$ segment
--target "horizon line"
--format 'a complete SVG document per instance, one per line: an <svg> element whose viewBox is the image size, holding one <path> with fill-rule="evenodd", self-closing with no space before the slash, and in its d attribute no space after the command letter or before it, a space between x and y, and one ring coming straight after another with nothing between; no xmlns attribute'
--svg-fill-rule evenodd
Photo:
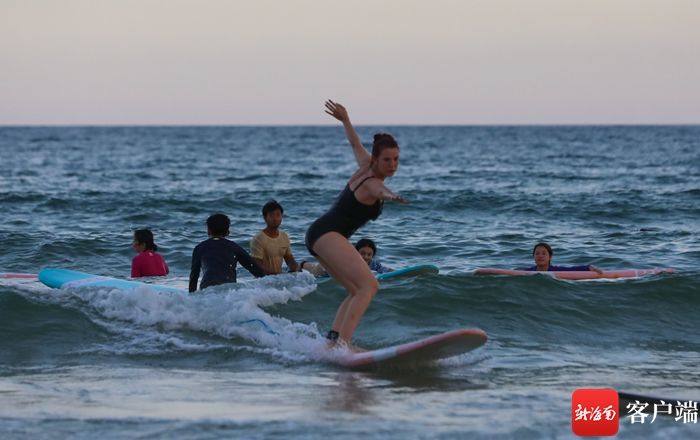
<svg viewBox="0 0 700 440"><path fill-rule="evenodd" d="M574 127L578 126L583 127L597 126L604 127L626 126L639 127L666 126L670 127L691 126L700 126L700 122L652 122L648 123L626 122L588 122L558 123L427 123L390 123L352 124L356 127L371 127L384 126L407 127ZM296 124L292 123L247 123L243 124L229 123L191 123L173 124L169 123L161 124L98 123L54 124L39 123L35 124L6 124L0 123L0 128L77 128L140 127L147 128L190 127L194 128L221 127L313 127L321 128L326 127L342 127L338 124L326 123L321 124L305 123Z"/></svg>

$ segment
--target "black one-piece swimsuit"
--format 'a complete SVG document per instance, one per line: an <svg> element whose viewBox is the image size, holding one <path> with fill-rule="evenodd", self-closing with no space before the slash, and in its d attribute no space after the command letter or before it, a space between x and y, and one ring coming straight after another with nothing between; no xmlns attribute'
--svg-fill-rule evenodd
<svg viewBox="0 0 700 440"><path fill-rule="evenodd" d="M382 213L383 201L379 200L372 205L367 205L362 203L357 200L354 193L366 180L375 176L368 176L357 185L354 190L351 190L348 184L339 195L332 207L325 213L311 224L306 233L305 240L306 247L312 255L317 256L313 250L313 246L318 239L323 235L329 232L337 232L349 239L355 231L365 224L370 220L375 220Z"/></svg>

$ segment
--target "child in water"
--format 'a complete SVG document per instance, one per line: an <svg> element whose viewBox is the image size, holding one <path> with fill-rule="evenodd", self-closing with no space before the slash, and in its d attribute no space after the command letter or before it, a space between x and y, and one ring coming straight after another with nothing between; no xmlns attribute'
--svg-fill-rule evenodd
<svg viewBox="0 0 700 440"><path fill-rule="evenodd" d="M301 271L301 265L295 260L291 250L291 246L289 238L286 232L280 229L283 218L284 211L282 206L276 200L270 200L262 207L262 214L267 227L261 231L255 236L251 242L251 255L260 266L265 270L267 274L278 274L282 272L282 263L285 261L290 271L294 272Z"/></svg>
<svg viewBox="0 0 700 440"><path fill-rule="evenodd" d="M533 249L533 255L535 266L515 269L517 270L532 271L593 271L600 274L604 272L595 266L591 265L573 266L553 266L551 263L553 251L550 245L541 241L535 245Z"/></svg>
<svg viewBox="0 0 700 440"><path fill-rule="evenodd" d="M169 269L163 257L157 251L157 246L154 242L154 237L152 232L147 229L135 230L132 246L134 250L139 254L132 259L131 278L151 276L164 276L169 273Z"/></svg>
<svg viewBox="0 0 700 440"><path fill-rule="evenodd" d="M236 282L236 267L238 262L255 277L262 277L267 274L240 245L226 238L230 232L230 220L225 214L214 214L207 219L207 231L210 238L198 244L193 250L189 283L189 293L196 291L200 273L203 272L199 288L203 289L210 286Z"/></svg>
<svg viewBox="0 0 700 440"><path fill-rule="evenodd" d="M383 265L377 260L373 257L376 255L376 246L373 240L369 239L363 238L356 243L355 247L358 251L363 259L368 265L371 270L380 273L392 272L394 269L387 267Z"/></svg>
<svg viewBox="0 0 700 440"><path fill-rule="evenodd" d="M259 266L269 275L282 273L282 261L286 262L290 272L300 272L304 269L317 277L329 276L321 264L308 262L304 260L297 262L292 254L290 241L286 232L280 229L284 214L283 208L276 200L270 200L261 208L266 227L255 236L251 242L251 255Z"/></svg>

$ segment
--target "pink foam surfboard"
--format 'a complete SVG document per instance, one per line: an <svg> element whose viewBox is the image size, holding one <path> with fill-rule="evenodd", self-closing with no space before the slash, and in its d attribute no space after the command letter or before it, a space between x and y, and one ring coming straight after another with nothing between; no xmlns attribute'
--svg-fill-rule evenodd
<svg viewBox="0 0 700 440"><path fill-rule="evenodd" d="M0 273L0 278L5 279L37 279L37 274L23 273Z"/></svg>
<svg viewBox="0 0 700 440"><path fill-rule="evenodd" d="M355 369L366 369L375 368L383 365L411 363L424 363L439 359L456 356L473 350L483 345L488 340L485 332L479 329L458 329L412 342L370 351L344 354L336 359L337 363L345 367Z"/></svg>
<svg viewBox="0 0 700 440"><path fill-rule="evenodd" d="M558 271L544 272L486 268L481 268L474 271L474 275L495 275L518 276L530 276L538 274L543 274L566 280L608 279L625 278L638 277L663 273L672 273L673 269L669 268L651 269L629 269L605 271L601 274L594 271Z"/></svg>

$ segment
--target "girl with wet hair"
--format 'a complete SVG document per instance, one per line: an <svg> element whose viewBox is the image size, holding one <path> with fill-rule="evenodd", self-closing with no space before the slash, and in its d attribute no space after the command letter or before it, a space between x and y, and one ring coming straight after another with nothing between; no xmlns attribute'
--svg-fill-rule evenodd
<svg viewBox="0 0 700 440"><path fill-rule="evenodd" d="M378 273L383 273L392 272L393 269L383 265L376 257L377 253L377 248L375 243L372 239L364 238L358 241L355 245L355 247L363 259L368 265L371 270Z"/></svg>
<svg viewBox="0 0 700 440"><path fill-rule="evenodd" d="M572 266L555 266L551 265L553 253L552 247L548 244L544 242L540 242L535 245L532 252L535 264L535 266L517 269L519 270L534 271L594 271L600 273L604 272L602 270L592 265Z"/></svg>
<svg viewBox="0 0 700 440"><path fill-rule="evenodd" d="M133 239L132 248L139 254L132 259L131 278L151 276L164 276L169 273L169 269L163 257L157 251L158 247L154 242L154 237L152 232L147 229L135 230Z"/></svg>

